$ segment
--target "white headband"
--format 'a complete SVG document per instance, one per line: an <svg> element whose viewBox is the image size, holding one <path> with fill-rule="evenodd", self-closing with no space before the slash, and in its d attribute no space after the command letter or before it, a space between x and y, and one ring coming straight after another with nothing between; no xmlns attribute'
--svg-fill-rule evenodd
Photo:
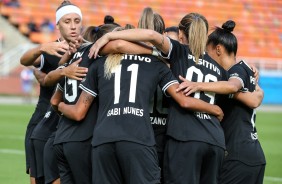
<svg viewBox="0 0 282 184"><path fill-rule="evenodd" d="M64 15L72 13L75 13L79 15L82 21L82 15L81 11L77 6L71 5L67 5L65 6L64 6L57 11L56 14L56 23L57 25L59 21Z"/></svg>

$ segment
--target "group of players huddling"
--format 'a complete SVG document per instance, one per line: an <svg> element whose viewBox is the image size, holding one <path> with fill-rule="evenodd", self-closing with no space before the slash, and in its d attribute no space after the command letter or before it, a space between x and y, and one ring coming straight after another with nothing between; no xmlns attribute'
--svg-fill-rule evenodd
<svg viewBox="0 0 282 184"><path fill-rule="evenodd" d="M216 27L208 36L208 22L205 17L197 13L190 13L184 16L178 24L176 32L165 31L165 25L162 17L150 8L144 8L137 29L125 29L116 24L105 24L98 26L89 26L81 32L83 16L80 8L65 0L56 11L56 25L62 36L55 42L41 44L37 47L26 52L21 58L21 64L28 66L35 66L34 73L40 84L40 93L38 102L27 128L25 143L26 153L26 170L30 175L30 183L95 184L155 184L159 183L174 184L262 184L266 161L258 139L255 123L255 108L261 104L263 97L263 91L258 85L258 70L250 66L244 61L236 61L237 39L232 33L236 23L230 19L220 27Z"/></svg>

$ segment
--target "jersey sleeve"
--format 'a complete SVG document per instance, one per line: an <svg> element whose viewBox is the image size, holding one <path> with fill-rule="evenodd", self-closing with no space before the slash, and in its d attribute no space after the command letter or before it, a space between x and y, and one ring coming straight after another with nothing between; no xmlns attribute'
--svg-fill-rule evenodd
<svg viewBox="0 0 282 184"><path fill-rule="evenodd" d="M180 46L181 47L179 42L175 40L171 39L167 37L167 38L169 41L170 46L169 51L170 52L166 55L164 55L164 54L160 52L160 56L166 60L171 64L172 64L176 61L175 57L178 56L178 51L180 50Z"/></svg>
<svg viewBox="0 0 282 184"><path fill-rule="evenodd" d="M57 90L61 90L59 91L64 92L65 78L64 76L58 83L56 89Z"/></svg>
<svg viewBox="0 0 282 184"><path fill-rule="evenodd" d="M240 91L245 92L250 90L247 87L246 89L247 85L248 77L249 77L247 72L244 68L240 63L238 63L236 64L228 70L229 75L229 79L231 78L235 78L239 80L241 82L242 88L241 87Z"/></svg>
<svg viewBox="0 0 282 184"><path fill-rule="evenodd" d="M84 91L95 97L98 95L98 74L97 76L99 61L95 61L94 63L90 65L88 72L86 76L82 81L79 86L79 88L80 88Z"/></svg>
<svg viewBox="0 0 282 184"><path fill-rule="evenodd" d="M166 93L166 91L171 85L175 84L179 84L176 78L168 67L164 63L160 62L160 74L159 85L163 92L166 96L170 96Z"/></svg>
<svg viewBox="0 0 282 184"><path fill-rule="evenodd" d="M40 63L34 67L41 71L43 69L45 60L43 53L42 55L41 53L40 58Z"/></svg>

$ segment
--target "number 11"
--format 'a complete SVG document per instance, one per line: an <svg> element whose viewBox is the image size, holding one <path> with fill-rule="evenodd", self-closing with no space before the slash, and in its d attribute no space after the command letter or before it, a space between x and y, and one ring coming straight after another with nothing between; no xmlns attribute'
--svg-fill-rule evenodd
<svg viewBox="0 0 282 184"><path fill-rule="evenodd" d="M129 90L129 102L134 103L135 103L136 93L137 80L138 70L139 65L137 64L130 64L132 65L128 66L127 71L131 71L130 92ZM118 104L119 103L120 95L120 91L121 75L121 71L122 65L119 65L111 72L115 74L114 87L114 104Z"/></svg>

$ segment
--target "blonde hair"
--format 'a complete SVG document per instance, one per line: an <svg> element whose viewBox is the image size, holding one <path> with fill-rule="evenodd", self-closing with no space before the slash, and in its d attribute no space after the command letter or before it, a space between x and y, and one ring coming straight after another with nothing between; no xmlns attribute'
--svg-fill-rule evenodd
<svg viewBox="0 0 282 184"><path fill-rule="evenodd" d="M145 8L144 8L139 21L138 24L138 28L147 29L155 30L154 29L154 14L152 8L148 7L147 7Z"/></svg>
<svg viewBox="0 0 282 184"><path fill-rule="evenodd" d="M120 64L124 54L109 54L107 58L104 65L104 76L106 79L110 79L112 75L112 72L115 68L116 67Z"/></svg>
<svg viewBox="0 0 282 184"><path fill-rule="evenodd" d="M162 16L157 13L154 13L152 8L150 7L146 7L148 8L144 8L144 9L139 20L138 24L138 28L144 29L148 29L153 30L161 34L163 34L163 33L165 29L165 24L163 19Z"/></svg>
<svg viewBox="0 0 282 184"><path fill-rule="evenodd" d="M194 56L196 61L197 64L199 59L203 54L204 54L206 46L208 35L208 23L205 17L197 13L190 13L183 17L179 24L179 29L183 31L188 40L189 48Z"/></svg>

